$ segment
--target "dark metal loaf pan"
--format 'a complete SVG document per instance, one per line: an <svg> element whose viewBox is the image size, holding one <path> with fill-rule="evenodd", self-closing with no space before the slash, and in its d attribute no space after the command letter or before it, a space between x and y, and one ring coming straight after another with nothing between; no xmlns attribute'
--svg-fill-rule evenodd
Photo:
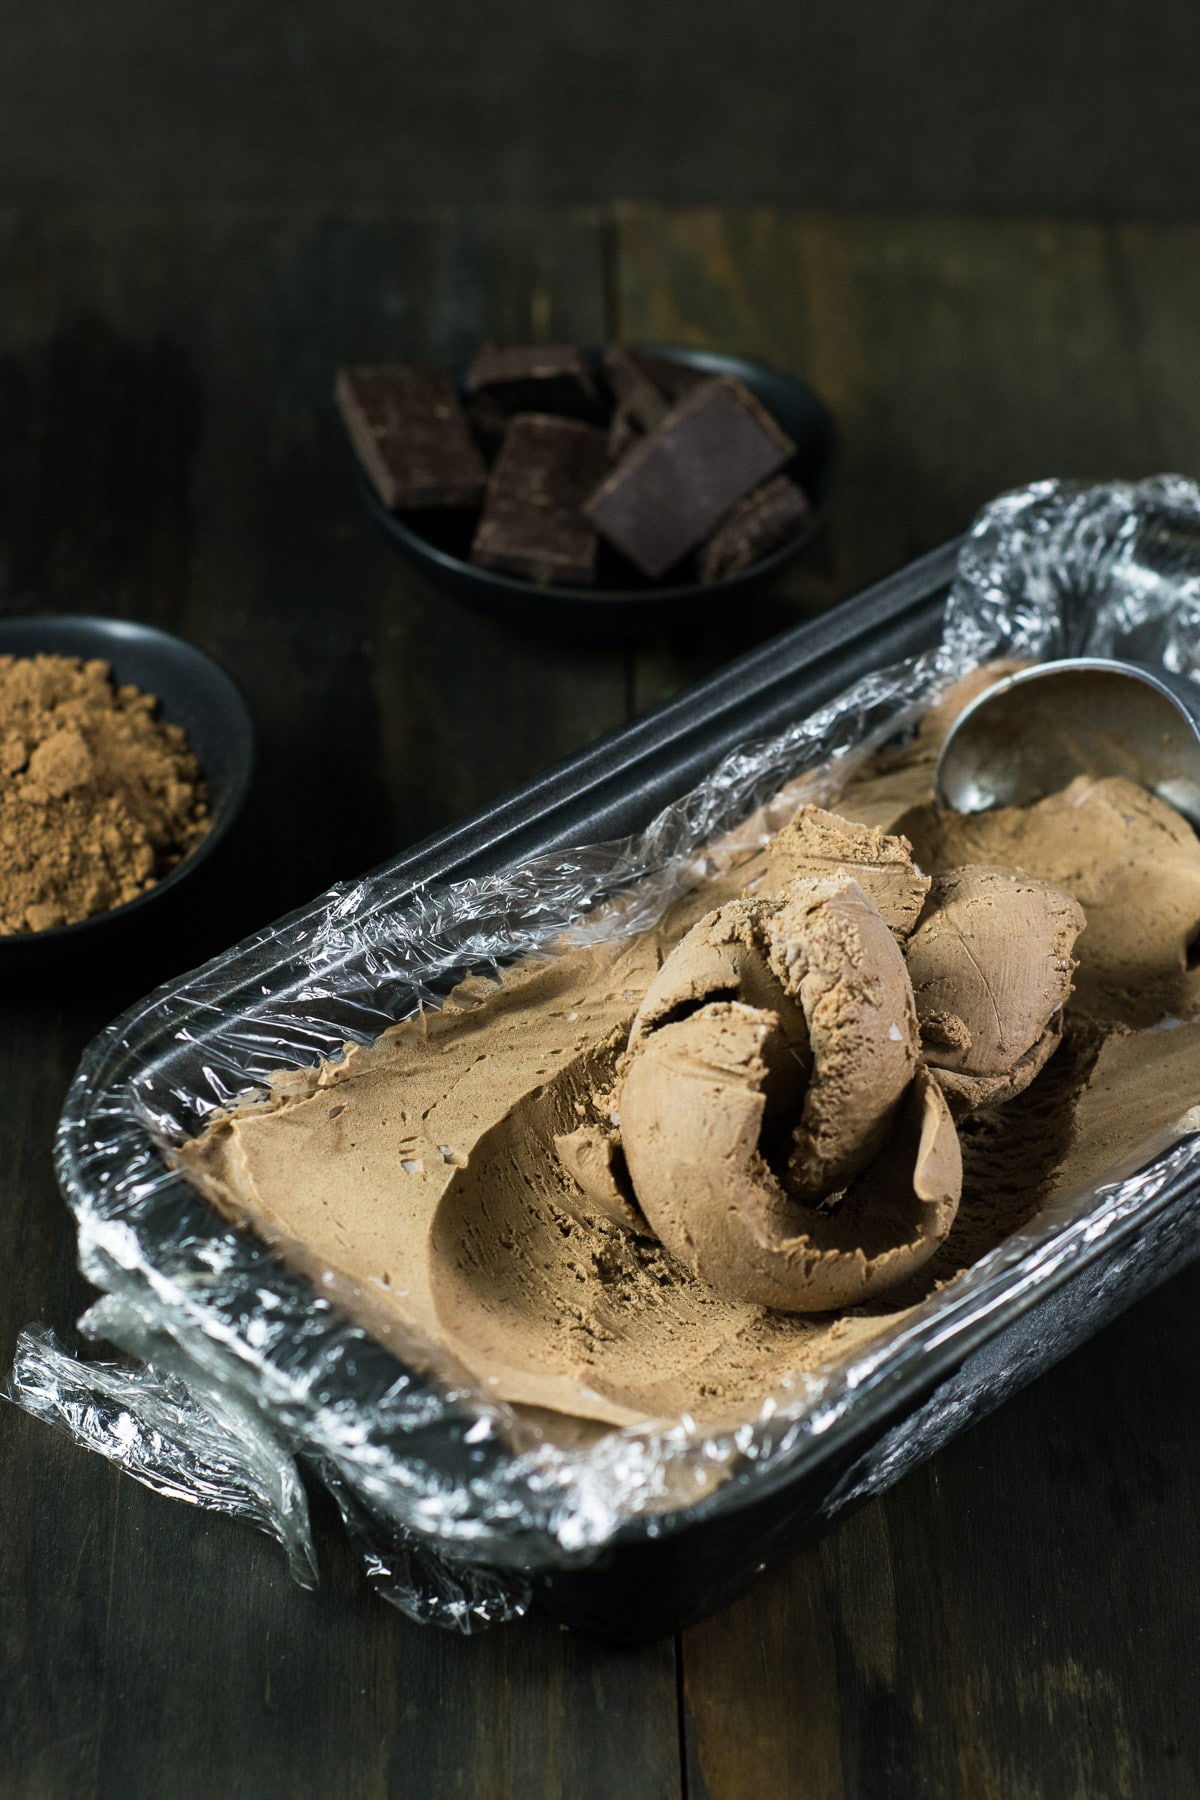
<svg viewBox="0 0 1200 1800"><path fill-rule="evenodd" d="M1056 1259L1059 1225L1049 1215L1013 1249L995 1300L876 1385L835 1430L805 1443L804 1454L727 1485L690 1509L626 1524L595 1562L538 1575L534 1591L542 1607L579 1630L621 1641L649 1640L700 1617L732 1597L772 1555L828 1523L839 1511L883 1487L1052 1363L1200 1250L1200 1190L1190 1167L1158 1187L1137 1210L1075 1240L1070 1255ZM811 713L862 677L934 645L959 546L951 543L818 620L779 637L630 727L613 734L484 812L428 840L386 866L387 890L398 902L413 888L486 875L543 854L638 831L740 743L768 736ZM186 1084L211 1025L199 1007L180 1030L181 1012L169 991L122 1021L91 1054L67 1108L59 1150L60 1175L73 1202L117 1173L120 1155L146 1156L145 1141L112 1139L107 1169L88 1156L88 1119L132 1068L153 1067L156 1081ZM223 1005L303 997L305 972L280 949L291 940L284 921L223 959ZM263 1249L264 1266L297 1310L311 1304L303 1284ZM398 1365L376 1344L356 1362L355 1378L376 1380ZM196 1214L204 1205L181 1181L170 1204ZM332 1000L323 1015L336 1023L340 1001ZM224 1230L216 1217L192 1230ZM1043 1257L1035 1280L1022 1276ZM372 992L372 1009L389 1002Z"/></svg>

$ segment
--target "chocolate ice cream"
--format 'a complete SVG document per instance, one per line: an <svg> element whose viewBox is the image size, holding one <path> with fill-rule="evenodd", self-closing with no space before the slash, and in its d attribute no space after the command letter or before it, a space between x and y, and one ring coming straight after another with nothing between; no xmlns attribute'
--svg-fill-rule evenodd
<svg viewBox="0 0 1200 1800"><path fill-rule="evenodd" d="M683 1264L722 1292L786 1310L819 1311L860 1300L928 1257L949 1227L958 1200L961 1171L956 1135L940 1093L924 1082L914 1113L929 1136L916 1184L894 1183L914 1216L895 1224L896 1242L888 1242L875 1211L862 1200L879 1182L856 1183L879 1158L894 1163L901 1152L887 1143L917 1066L919 1039L911 987L898 941L840 857L826 856L824 876L797 875L778 895L729 902L699 922L667 958L634 1019L612 1117L619 1115L625 1171L644 1220ZM839 827L831 815L819 814L815 829L842 850L856 849L873 867L888 846L913 875L899 840Z"/></svg>
<svg viewBox="0 0 1200 1800"><path fill-rule="evenodd" d="M852 872L862 890L902 944L914 930L930 887L930 878L916 866L908 839L851 821L811 804L804 806L774 837L766 847L767 870L756 891L760 893L778 893L798 876L831 875L843 870Z"/></svg>
<svg viewBox="0 0 1200 1800"><path fill-rule="evenodd" d="M1167 1014L1186 1017L1196 1010L1196 979L1188 967L1188 951L1200 920L1200 838L1170 805L1124 777L1078 777L1063 790L1029 807L966 815L940 812L928 801L906 811L896 825L911 839L919 864L931 874L972 864L1016 868L1055 884L1077 900L1088 922L1078 944L1077 1005L1092 1014L1146 1027Z"/></svg>
<svg viewBox="0 0 1200 1800"><path fill-rule="evenodd" d="M887 1142L863 1169L835 1189L837 1205L828 1209L799 1202L790 1193L785 1171L772 1168L764 1149L764 1113L770 1110L773 1069L773 1016L735 1002L717 1002L650 1035L634 1058L621 1090L623 1139L636 1193L651 1225L675 1258L718 1292L789 1312L820 1312L859 1302L922 1264L946 1234L958 1204L962 1171L956 1132L939 1089L926 1072L914 1070L888 1120Z"/></svg>
<svg viewBox="0 0 1200 1800"><path fill-rule="evenodd" d="M918 926L907 947L906 960L915 995L925 1059L953 1105L966 1109L1011 1099L1032 1081L1062 1039L1063 1009L1072 990L1072 946L1087 922L1078 903L1054 885L1012 869L973 867L953 869L936 876Z"/></svg>
<svg viewBox="0 0 1200 1800"><path fill-rule="evenodd" d="M1177 814L1126 782L1078 783L1019 815L940 819L929 804L939 722L931 716L911 743L876 756L850 779L833 814L801 816L774 846L753 848L751 829L711 856L712 873L641 937L573 948L490 983L467 983L449 1005L315 1070L289 1073L185 1147L180 1159L221 1211L254 1229L407 1358L434 1341L498 1398L609 1425L687 1413L699 1421L745 1417L784 1381L827 1367L1008 1236L1049 1200L1107 1172L1200 1099L1200 1029L1196 983L1186 951L1200 923L1200 844ZM1038 967L1013 990L1002 930L991 934L998 967L949 989L945 911L997 904L1000 891L1038 925L1019 934ZM925 1035L917 1046L915 1018L836 973L836 948L853 974L856 944L888 966L880 931L899 956L905 937ZM777 1272L827 1268L830 1250L858 1271L840 1312L785 1312ZM1010 1084L1005 1104L956 1099L963 1197L944 1232L955 1170L939 1087L952 1079ZM652 1180L634 1206L639 1150L653 1127L677 1180ZM722 1270L746 1256L772 1303L721 1290ZM844 918L826 937L803 915L814 889L829 885ZM919 892L926 876L975 866L1010 874L998 889L965 877ZM717 1095L703 1112L657 1100L663 1082ZM839 1058L851 1041L886 1055L878 1080ZM685 1206L717 1252L684 1244ZM1013 1068L1048 1053L1022 1093L1010 1085ZM850 1030L851 1001L888 1029ZM876 874L907 896L890 912ZM1058 899L1025 882L1029 876L1064 890ZM723 1157L734 1184L708 1179ZM913 849L880 845L903 830Z"/></svg>
<svg viewBox="0 0 1200 1800"><path fill-rule="evenodd" d="M799 996L807 1024L813 1066L788 1163L789 1184L796 1197L819 1202L862 1171L881 1147L902 1096L915 1071L919 1040L911 987L901 948L853 876L842 874L823 879L797 878L767 922L771 963L790 992Z"/></svg>

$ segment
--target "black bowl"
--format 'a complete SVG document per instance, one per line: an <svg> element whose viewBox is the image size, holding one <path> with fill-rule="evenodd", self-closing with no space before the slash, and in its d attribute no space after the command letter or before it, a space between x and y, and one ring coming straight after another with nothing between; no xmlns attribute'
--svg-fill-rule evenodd
<svg viewBox="0 0 1200 1800"><path fill-rule="evenodd" d="M834 483L837 437L831 413L809 386L790 375L749 359L668 345L646 344L636 348L715 375L730 375L742 380L798 446L792 468L813 509L801 532L745 570L713 582L652 583L631 570L619 585L577 586L541 584L477 566L466 560L469 541L457 542L452 520L440 540L422 518L419 530L413 516L390 513L360 469L359 488L370 514L399 550L437 584L470 603L536 622L622 630L651 628L762 589L790 563L823 526ZM589 353L598 366L603 353Z"/></svg>
<svg viewBox="0 0 1200 1800"><path fill-rule="evenodd" d="M255 759L254 730L246 703L232 680L210 657L182 640L150 626L124 620L82 616L0 619L0 655L31 656L41 653L108 661L119 685L131 684L159 698L162 719L183 728L198 761L208 794L211 827L196 848L151 889L118 907L72 925L37 932L0 937L0 973L17 974L43 968L78 952L108 949L117 937L142 926L150 909L158 909L211 857L228 834L249 790Z"/></svg>

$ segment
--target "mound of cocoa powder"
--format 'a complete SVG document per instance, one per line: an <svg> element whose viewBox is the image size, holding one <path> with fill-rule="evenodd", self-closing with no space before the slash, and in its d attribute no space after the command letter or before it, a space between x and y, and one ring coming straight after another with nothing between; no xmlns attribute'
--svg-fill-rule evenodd
<svg viewBox="0 0 1200 1800"><path fill-rule="evenodd" d="M116 687L108 663L50 655L27 658L0 656L0 935L39 931L74 923L125 903L151 887L194 848L209 827L207 800L197 763L182 730L157 718L157 699L131 686Z"/></svg>

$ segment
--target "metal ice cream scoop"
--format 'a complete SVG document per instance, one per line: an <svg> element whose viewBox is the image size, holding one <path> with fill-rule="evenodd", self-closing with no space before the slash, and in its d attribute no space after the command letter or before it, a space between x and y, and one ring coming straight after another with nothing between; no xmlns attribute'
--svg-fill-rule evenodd
<svg viewBox="0 0 1200 1800"><path fill-rule="evenodd" d="M935 797L940 806L967 813L1030 803L1067 785L1076 775L1125 776L1161 796L1200 829L1200 684L1150 665L1098 658L1071 658L1035 665L1001 680L964 708L945 739L935 772Z"/></svg>

